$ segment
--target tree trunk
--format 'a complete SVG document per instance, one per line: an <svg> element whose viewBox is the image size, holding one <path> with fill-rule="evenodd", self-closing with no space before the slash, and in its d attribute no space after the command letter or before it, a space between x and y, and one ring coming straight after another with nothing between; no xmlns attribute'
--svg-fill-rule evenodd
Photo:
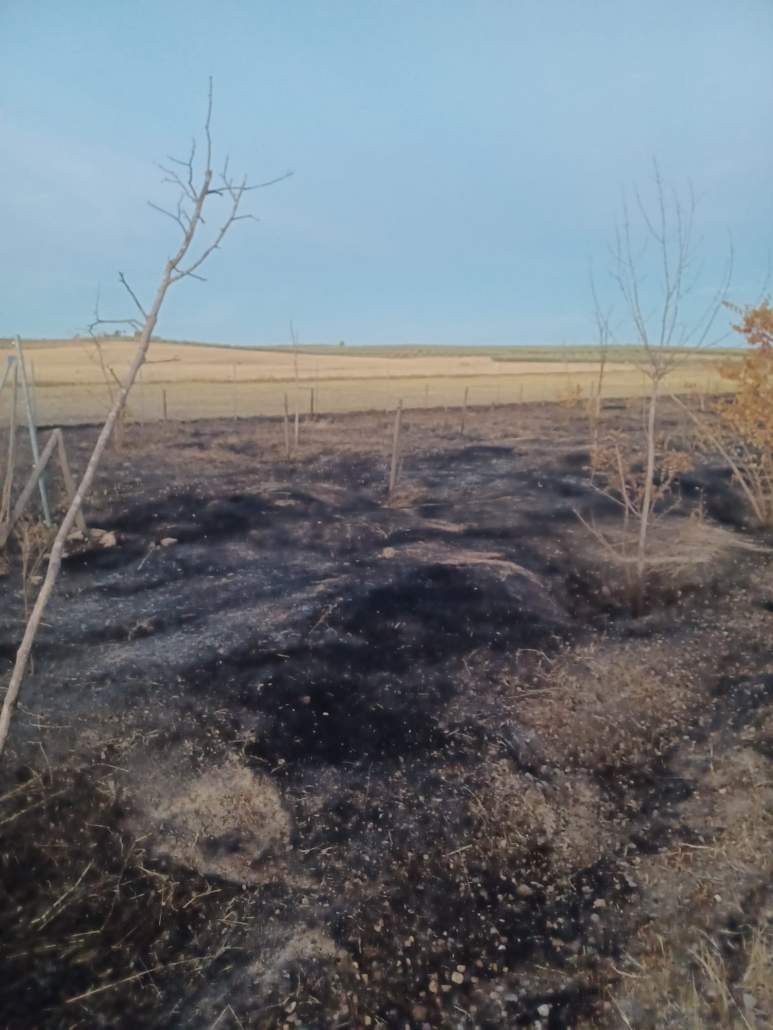
<svg viewBox="0 0 773 1030"><path fill-rule="evenodd" d="M655 460L656 443L655 439L659 378L653 378L648 408L648 414L646 436L646 465L644 486L637 553L636 571L637 575L636 590L637 595L636 599L637 609L641 610L645 577L647 538L654 488Z"/></svg>

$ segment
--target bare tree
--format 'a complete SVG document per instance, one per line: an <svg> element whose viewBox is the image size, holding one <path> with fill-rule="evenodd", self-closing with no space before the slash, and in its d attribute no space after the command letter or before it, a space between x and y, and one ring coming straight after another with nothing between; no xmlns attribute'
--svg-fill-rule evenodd
<svg viewBox="0 0 773 1030"><path fill-rule="evenodd" d="M58 576L66 543L82 504L91 487L108 442L146 357L153 333L168 289L185 278L205 281L200 271L236 223L254 217L241 211L246 194L287 178L287 173L265 182L250 184L246 177L235 178L230 172L227 156L219 176L213 171L212 116L213 83L210 77L206 115L203 131L203 155L199 161L195 137L186 159L169 158L168 164L160 166L166 183L174 188L177 197L171 209L150 203L151 207L173 221L179 230L178 247L164 264L159 284L149 307L145 307L122 272L117 276L138 314L124 319L103 319L97 310L90 330L105 324L132 326L138 334L137 348L126 378L117 391L75 494L62 520L51 548L46 574L26 624L0 714L0 754L5 745L13 712L38 630ZM204 211L217 201L225 203L225 211L215 229L207 238Z"/></svg>
<svg viewBox="0 0 773 1030"><path fill-rule="evenodd" d="M649 381L643 437L644 470L641 479L641 501L635 513L638 525L635 555L635 579L641 594L646 572L648 535L654 504L659 494L656 484L659 457L658 438L658 404L665 379L689 352L702 349L719 341L725 333L716 333L717 318L727 297L733 269L732 244L715 288L706 295L695 228L696 198L690 184L684 192L666 186L656 161L653 166L652 200L646 203L638 189L634 193L633 215L628 199L624 197L611 248L611 276L622 304L622 321L628 342L636 342L641 353L637 365ZM597 325L607 344L611 338L610 311L603 310L592 283Z"/></svg>

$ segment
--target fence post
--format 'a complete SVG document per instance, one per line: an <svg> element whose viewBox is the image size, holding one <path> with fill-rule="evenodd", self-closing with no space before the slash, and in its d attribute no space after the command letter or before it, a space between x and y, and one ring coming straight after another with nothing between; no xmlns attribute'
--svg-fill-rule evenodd
<svg viewBox="0 0 773 1030"><path fill-rule="evenodd" d="M464 436L465 432L467 408L469 391L469 387L465 386L462 409L460 431L462 436Z"/></svg>
<svg viewBox="0 0 773 1030"><path fill-rule="evenodd" d="M289 419L289 409L287 392L284 395L284 406L283 419L284 437L286 458L289 459L291 452L290 438Z"/></svg>
<svg viewBox="0 0 773 1030"><path fill-rule="evenodd" d="M402 409L402 399L400 399L396 407L393 431L392 450L389 481L389 497L393 495L397 485L399 468L399 445L401 429Z"/></svg>

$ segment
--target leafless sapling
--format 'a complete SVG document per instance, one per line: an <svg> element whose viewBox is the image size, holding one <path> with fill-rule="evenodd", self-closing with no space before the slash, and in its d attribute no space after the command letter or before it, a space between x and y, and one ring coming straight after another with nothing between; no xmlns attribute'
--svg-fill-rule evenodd
<svg viewBox="0 0 773 1030"><path fill-rule="evenodd" d="M233 177L227 156L219 175L215 173L212 134L212 82L210 78L201 159L195 138L186 158L171 158L162 168L165 182L173 187L177 198L171 208L149 205L174 223L179 233L176 248L164 264L158 286L149 306L144 306L123 273L119 273L119 281L131 300L137 315L126 319L102 319L97 311L92 330L100 324L129 324L138 333L136 349L126 378L117 391L73 498L61 522L52 546L45 576L27 621L0 713L0 754L6 742L12 715L38 630L58 577L66 543L81 507L93 483L108 442L144 362L168 289L186 279L203 281L202 268L237 223L254 216L243 212L242 205L248 193L286 178L290 173L259 183L252 183L245 177ZM224 204L225 210L209 235L210 206Z"/></svg>
<svg viewBox="0 0 773 1030"><path fill-rule="evenodd" d="M658 494L659 462L670 466L674 462L662 453L658 437L658 406L665 379L685 357L685 352L699 350L717 342L722 334L716 335L717 318L726 299L733 268L732 245L716 285L706 297L695 227L696 201L691 185L682 193L666 186L656 162L653 171L653 198L648 204L637 189L634 194L634 217L629 201L624 197L611 248L611 276L622 304L622 319L629 341L638 344L640 358L636 363L648 382L643 437L643 468L639 478L641 497L635 513L626 508L624 499L617 498L629 516L634 515L637 528L633 558L634 578L640 604L646 574L648 535ZM603 315L602 324L609 340L609 315ZM602 310L596 297L596 312Z"/></svg>

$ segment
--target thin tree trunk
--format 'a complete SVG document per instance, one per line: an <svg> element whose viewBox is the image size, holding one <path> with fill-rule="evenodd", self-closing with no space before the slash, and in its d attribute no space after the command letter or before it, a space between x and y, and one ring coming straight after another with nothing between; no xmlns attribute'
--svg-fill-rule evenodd
<svg viewBox="0 0 773 1030"><path fill-rule="evenodd" d="M16 336L15 343L17 361L26 408L28 428L30 439L30 444L34 461L37 465L40 457L37 435L37 430L29 385L27 377L24 357L20 337ZM38 484L44 521L47 527L51 525L50 512L46 490L45 479L41 477ZM3 745L0 740L0 751Z"/></svg>
<svg viewBox="0 0 773 1030"><path fill-rule="evenodd" d="M9 420L9 435L7 457L7 462L0 501L0 534L2 534L4 524L10 517L16 460L16 429L18 382L18 367L14 361L11 394L11 404Z"/></svg>
<svg viewBox="0 0 773 1030"><path fill-rule="evenodd" d="M658 378L654 376L648 407L646 434L646 446L647 450L645 476L637 553L637 605L641 606L645 576L647 536L651 511L654 486L655 462L655 436L659 382Z"/></svg>

